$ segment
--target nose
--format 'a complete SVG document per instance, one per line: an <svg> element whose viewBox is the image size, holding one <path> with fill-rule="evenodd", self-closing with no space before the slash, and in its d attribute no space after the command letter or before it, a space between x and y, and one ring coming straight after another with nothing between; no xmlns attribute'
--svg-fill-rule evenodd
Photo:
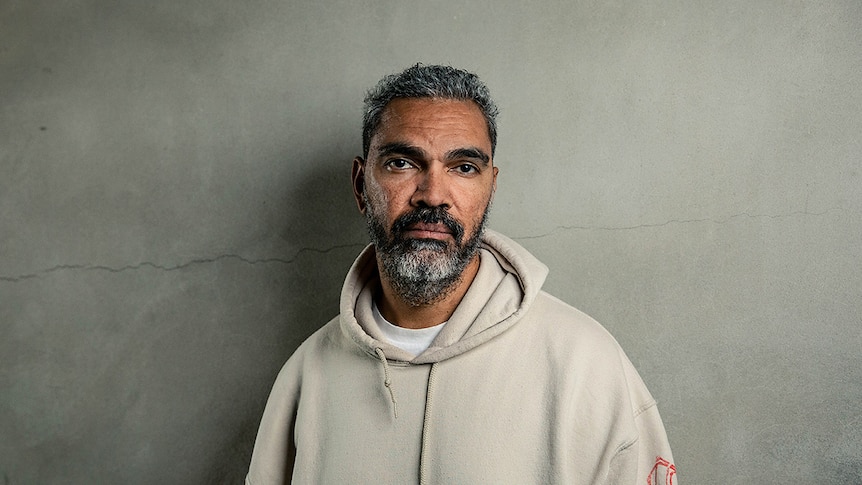
<svg viewBox="0 0 862 485"><path fill-rule="evenodd" d="M438 166L434 164L424 170L418 177L416 189L411 199L411 204L415 207L421 207L425 206L430 207L443 206L448 208L451 203L449 189L446 178L445 167Z"/></svg>

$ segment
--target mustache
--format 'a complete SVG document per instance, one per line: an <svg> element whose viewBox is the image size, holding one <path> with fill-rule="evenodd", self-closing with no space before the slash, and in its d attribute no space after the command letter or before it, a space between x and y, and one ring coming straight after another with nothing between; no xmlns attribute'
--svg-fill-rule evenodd
<svg viewBox="0 0 862 485"><path fill-rule="evenodd" d="M443 206L437 206L433 207L423 207L404 214L395 220L392 226L392 233L397 238L401 238L401 235L411 226L418 223L435 224L439 223L445 225L452 234L456 243L460 243L463 237L465 231L463 226L452 217Z"/></svg>

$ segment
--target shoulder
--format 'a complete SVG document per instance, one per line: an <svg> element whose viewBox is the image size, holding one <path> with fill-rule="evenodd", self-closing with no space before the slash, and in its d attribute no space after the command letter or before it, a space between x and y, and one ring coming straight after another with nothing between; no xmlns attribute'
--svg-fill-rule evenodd
<svg viewBox="0 0 862 485"><path fill-rule="evenodd" d="M606 387L616 386L618 392L627 396L631 400L632 411L638 413L655 403L636 370L616 339L598 322L590 316L555 297L541 291L537 297L532 307L523 318L523 326L520 337L524 343L551 361L570 370L573 375L589 375L594 382Z"/></svg>
<svg viewBox="0 0 862 485"><path fill-rule="evenodd" d="M300 344L282 367L276 380L276 387L282 386L299 379L305 369L324 354L326 350L340 344L339 341L342 337L338 317L335 317L308 337Z"/></svg>
<svg viewBox="0 0 862 485"><path fill-rule="evenodd" d="M541 290L532 305L525 315L524 319L531 332L535 332L538 336L550 339L558 345L562 345L570 349L576 348L581 349L591 348L597 352L616 354L619 350L619 345L612 335L597 321L585 313L555 297Z"/></svg>

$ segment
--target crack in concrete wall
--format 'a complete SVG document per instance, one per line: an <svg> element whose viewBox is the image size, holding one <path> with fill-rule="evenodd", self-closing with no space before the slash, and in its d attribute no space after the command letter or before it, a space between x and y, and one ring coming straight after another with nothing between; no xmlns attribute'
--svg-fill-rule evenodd
<svg viewBox="0 0 862 485"><path fill-rule="evenodd" d="M662 227L674 224L707 223L712 223L718 225L726 224L735 219L743 218L754 219L782 219L801 216L822 216L832 212L847 212L848 209L841 207L835 207L819 212L800 211L783 214L772 215L768 214L750 214L746 212L731 215L723 219L708 218L692 219L673 219L658 223L646 224L641 224L629 226L589 226L567 225L558 226L549 231L539 235L512 237L515 240L528 240L545 238L560 232L576 230L591 231L626 231Z"/></svg>
<svg viewBox="0 0 862 485"><path fill-rule="evenodd" d="M274 263L288 265L296 261L303 253L312 252L319 254L325 254L334 250L354 247L359 248L364 244L345 244L322 249L307 247L300 248L291 259L274 258L250 259L237 254L223 254L209 258L196 258L183 263L168 266L147 261L120 267L115 267L93 264L61 264L37 272L17 275L0 275L0 281L13 283L45 276L52 273L66 270L103 271L114 273L137 270L145 267L165 271L176 271L195 265L213 263L224 260L234 259L252 265ZM547 232L536 235L512 237L516 240L531 240L545 238L561 232L574 230L595 231L626 231L662 227L674 224L709 223L721 225L740 218L756 219L760 218L779 219L802 216L822 216L832 212L848 212L846 208L836 207L819 212L800 211L777 215L740 213L729 216L723 219L708 218L694 219L674 219L658 223L627 226L584 226L570 225L558 226Z"/></svg>
<svg viewBox="0 0 862 485"><path fill-rule="evenodd" d="M237 260L250 265L275 263L287 265L294 263L303 253L312 252L319 254L326 254L335 250L354 247L364 247L364 244L345 244L322 249L307 247L300 248L291 259L274 258L250 259L238 254L223 254L209 258L198 258L174 265L163 265L147 261L135 264L119 267L91 264L61 264L33 273L23 274L15 276L0 275L0 281L11 282L13 283L45 276L52 273L68 270L97 271L104 271L112 273L120 273L128 271L134 271L145 267L165 271L177 271L195 265L213 263L224 260Z"/></svg>

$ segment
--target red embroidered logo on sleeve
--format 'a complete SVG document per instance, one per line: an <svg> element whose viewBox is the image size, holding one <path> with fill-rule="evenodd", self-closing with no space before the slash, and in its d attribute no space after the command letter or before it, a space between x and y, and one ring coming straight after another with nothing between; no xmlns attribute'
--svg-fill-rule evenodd
<svg viewBox="0 0 862 485"><path fill-rule="evenodd" d="M657 457L656 462L650 473L647 477L647 485L657 485L661 484L666 485L674 485L675 481L676 469L674 464L661 457ZM665 478L660 481L661 477Z"/></svg>

